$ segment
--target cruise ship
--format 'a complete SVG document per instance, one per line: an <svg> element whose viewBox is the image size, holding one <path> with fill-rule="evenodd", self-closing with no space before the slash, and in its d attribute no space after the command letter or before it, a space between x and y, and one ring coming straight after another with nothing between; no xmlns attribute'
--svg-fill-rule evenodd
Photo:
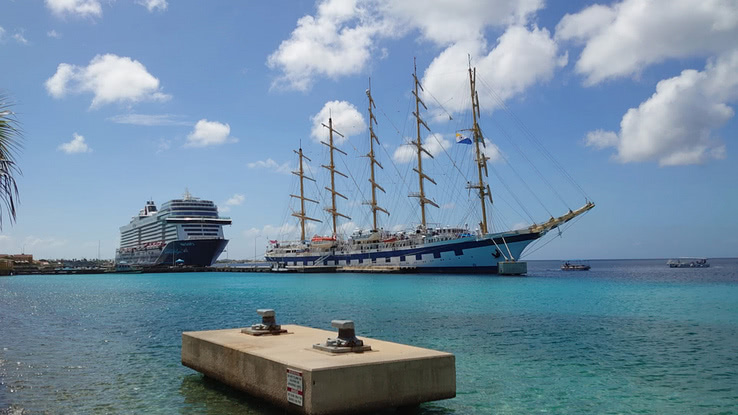
<svg viewBox="0 0 738 415"><path fill-rule="evenodd" d="M422 89L415 71L413 95L415 99L414 113L417 135L411 143L416 160L414 171L417 175L419 191L408 196L418 200L421 222L414 228L399 232L389 232L378 226L378 213L389 215L388 211L378 204L377 191L386 192L376 180L375 167L383 168L375 156L375 147L380 145L374 130L376 119L373 113L375 107L370 88L366 91L369 103L369 153L363 156L369 159L371 192L371 200L363 203L371 208L372 228L364 231L358 230L348 238L342 238L338 231L337 219L352 219L338 210L337 197L350 200L335 189L336 176L349 177L337 169L334 160L334 152L345 153L334 145L334 134L342 135L335 130L331 119L324 125L328 130L328 142L320 142L329 148L330 164L322 165L330 174L330 187L324 187L329 193L330 205L324 208L332 222L332 235L306 237L306 222L323 222L307 215L306 202L319 203L305 195L304 180L316 181L306 175L303 159L309 160L300 148L297 152L299 162L297 171L291 172L300 179L300 195L289 195L300 201L300 209L291 214L300 220L300 240L283 241L271 240L265 255L266 259L288 269L319 271L340 269L349 270L357 268L391 269L401 272L432 272L497 273L500 261L514 262L520 259L527 246L541 237L593 208L594 204L585 197L585 205L575 210L570 210L562 215L523 228L493 232L488 222L488 211L492 205L491 189L486 181L488 156L483 151L487 144L479 125L479 97L476 91L476 70L469 67L472 125L465 132L471 133L472 138L465 138L457 132L457 142L473 147L476 180L468 182L466 188L479 199L480 213L478 228L473 231L466 226L433 226L427 220L427 209L440 207L426 194L426 186L437 183L423 170L423 156L433 157L422 141L421 129L430 130L420 114L421 108L427 108L420 98Z"/></svg>
<svg viewBox="0 0 738 415"><path fill-rule="evenodd" d="M231 225L231 219L219 216L217 206L211 201L195 198L187 190L182 198L168 201L158 210L154 201L147 201L143 209L126 225L120 228L121 234L120 248L116 252L116 264L126 264L134 266L180 265L199 266L211 266L227 246L228 240L224 238L223 225Z"/></svg>

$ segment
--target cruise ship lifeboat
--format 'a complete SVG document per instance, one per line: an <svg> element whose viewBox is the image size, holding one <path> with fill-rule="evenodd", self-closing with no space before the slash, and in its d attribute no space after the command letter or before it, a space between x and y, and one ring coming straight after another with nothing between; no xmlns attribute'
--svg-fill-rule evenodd
<svg viewBox="0 0 738 415"><path fill-rule="evenodd" d="M371 230L367 232L361 230L357 230L351 237L354 243L362 244L375 243L382 241L384 233L376 230Z"/></svg>
<svg viewBox="0 0 738 415"><path fill-rule="evenodd" d="M335 236L320 236L316 235L311 239L311 243L314 247L321 248L329 248L335 245L336 240Z"/></svg>

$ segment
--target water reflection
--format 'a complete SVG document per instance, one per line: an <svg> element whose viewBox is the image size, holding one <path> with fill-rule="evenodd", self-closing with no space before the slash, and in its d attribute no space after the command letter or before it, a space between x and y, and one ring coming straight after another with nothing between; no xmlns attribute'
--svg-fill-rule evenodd
<svg viewBox="0 0 738 415"><path fill-rule="evenodd" d="M179 393L184 397L184 404L180 409L181 414L214 414L272 415L283 414L283 410L272 405L267 402L253 397L200 374L191 374L183 377Z"/></svg>
<svg viewBox="0 0 738 415"><path fill-rule="evenodd" d="M191 374L183 377L179 393L184 397L184 404L180 409L181 414L213 414L274 415L286 413L283 409L239 391L217 381L200 374ZM393 408L372 413L367 415L389 415L393 414L414 415L448 415L453 414L457 412L430 402L419 406L403 408Z"/></svg>

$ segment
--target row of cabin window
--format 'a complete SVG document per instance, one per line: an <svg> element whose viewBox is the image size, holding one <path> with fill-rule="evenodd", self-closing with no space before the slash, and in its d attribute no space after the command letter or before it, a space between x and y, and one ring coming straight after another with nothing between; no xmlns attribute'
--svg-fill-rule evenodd
<svg viewBox="0 0 738 415"><path fill-rule="evenodd" d="M422 254L415 254L416 260L422 260ZM406 256L400 256L400 262L406 262ZM387 263L391 262L391 257L385 257L385 262ZM345 265L350 265L351 260L343 260ZM434 253L434 258L440 258L440 253ZM371 258L371 263L376 263L378 258ZM334 265L339 265L339 260L334 260ZM358 259L360 265L363 263L363 259ZM297 265L298 261L293 261L293 265ZM307 260L301 262L306 266Z"/></svg>
<svg viewBox="0 0 738 415"><path fill-rule="evenodd" d="M344 265L350 265L351 260L344 260ZM387 263L391 262L391 257L387 257L386 256L385 261ZM405 261L405 257L401 256L399 261L404 262ZM334 265L339 265L339 260L334 260ZM372 263L376 263L377 262L377 258L372 258ZM363 264L363 259L359 259L359 264ZM303 261L303 265L307 265L307 260ZM297 266L297 261L293 261L293 265ZM328 261L324 261L324 265L328 265L325 263Z"/></svg>

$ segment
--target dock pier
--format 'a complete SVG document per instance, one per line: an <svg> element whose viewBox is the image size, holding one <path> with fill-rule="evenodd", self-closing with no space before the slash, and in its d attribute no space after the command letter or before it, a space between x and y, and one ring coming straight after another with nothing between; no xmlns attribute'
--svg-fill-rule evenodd
<svg viewBox="0 0 738 415"><path fill-rule="evenodd" d="M138 268L135 273L174 273L197 272L233 272L248 273L261 272L284 273L335 273L339 272L350 273L416 273L429 272L415 266L366 265L330 266L287 266L263 262L253 265L245 265L229 266L223 265L205 266L171 265L164 266L160 265ZM80 274L88 274L117 273L114 268L75 268L73 269L17 269L6 273L3 275L24 275L35 274L40 275L67 274L71 275ZM500 262L498 275L525 275L527 271L527 263L510 261L505 263ZM466 272L474 274L475 269L471 268ZM121 273L131 273L131 271L117 271Z"/></svg>
<svg viewBox="0 0 738 415"><path fill-rule="evenodd" d="M412 407L424 402L452 398L456 395L455 355L448 353L369 338L355 336L353 321L334 320L332 325L340 330L336 339L336 332L294 325L276 326L274 320L263 320L268 322L244 328L190 332L182 333L182 364L221 382L294 413L307 414L340 414L373 411L389 408ZM273 318L273 310L258 310L265 319ZM279 327L273 335L264 332Z"/></svg>

